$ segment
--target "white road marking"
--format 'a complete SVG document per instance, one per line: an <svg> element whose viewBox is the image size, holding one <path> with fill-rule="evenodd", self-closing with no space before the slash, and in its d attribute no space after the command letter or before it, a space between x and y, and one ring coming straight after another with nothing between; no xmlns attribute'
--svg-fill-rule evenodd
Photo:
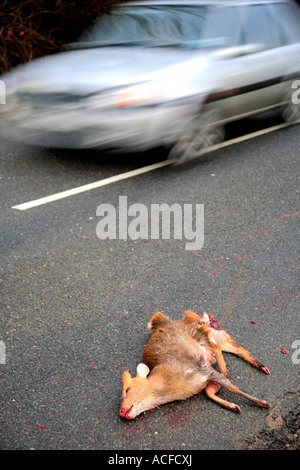
<svg viewBox="0 0 300 470"><path fill-rule="evenodd" d="M54 194L14 206L11 208L23 211L55 201L98 188L145 173L176 163L176 159L170 159L140 168L134 170L110 177L88 184ZM277 125L229 140L215 145L203 150L199 155L206 154L219 149L226 147L251 139L300 123L300 119L289 123L285 123Z"/></svg>
<svg viewBox="0 0 300 470"><path fill-rule="evenodd" d="M25 203L12 207L13 209L26 210L38 206L61 199L104 186L126 179L160 168L169 165L174 162L168 160L164 161L134 170L110 177L88 184L64 191L48 196Z"/></svg>

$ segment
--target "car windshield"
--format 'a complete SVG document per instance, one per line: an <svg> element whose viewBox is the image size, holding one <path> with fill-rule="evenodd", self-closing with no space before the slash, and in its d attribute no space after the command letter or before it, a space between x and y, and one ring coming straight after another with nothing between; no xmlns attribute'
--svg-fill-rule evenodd
<svg viewBox="0 0 300 470"><path fill-rule="evenodd" d="M191 7L150 6L152 7L125 7L117 9L103 15L93 28L86 33L75 45L83 47L115 46L119 45L132 47L137 46L153 47L172 46L183 46L192 47L194 42L198 42L200 38L202 28L207 9L205 6Z"/></svg>

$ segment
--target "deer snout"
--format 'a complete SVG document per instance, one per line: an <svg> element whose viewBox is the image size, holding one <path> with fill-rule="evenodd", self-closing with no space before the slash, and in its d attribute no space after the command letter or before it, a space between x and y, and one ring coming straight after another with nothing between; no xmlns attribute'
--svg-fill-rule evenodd
<svg viewBox="0 0 300 470"><path fill-rule="evenodd" d="M129 408L127 407L128 408L124 407L121 407L119 410L119 416L123 417L127 419L130 419L129 415L131 410L133 406L132 404Z"/></svg>

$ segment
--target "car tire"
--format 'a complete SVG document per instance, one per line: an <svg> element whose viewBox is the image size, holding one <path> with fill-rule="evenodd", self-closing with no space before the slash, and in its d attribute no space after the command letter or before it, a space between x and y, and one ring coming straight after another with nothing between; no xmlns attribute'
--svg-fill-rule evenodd
<svg viewBox="0 0 300 470"><path fill-rule="evenodd" d="M174 159L176 163L181 163L202 155L206 149L223 141L225 133L224 126L218 123L219 117L215 111L202 112L203 113L195 118L189 126L171 149L168 156L168 159Z"/></svg>
<svg viewBox="0 0 300 470"><path fill-rule="evenodd" d="M281 112L282 120L287 123L292 122L300 118L300 104L295 103L293 100L293 94L295 90L291 88L290 89L286 91L283 101L286 102Z"/></svg>

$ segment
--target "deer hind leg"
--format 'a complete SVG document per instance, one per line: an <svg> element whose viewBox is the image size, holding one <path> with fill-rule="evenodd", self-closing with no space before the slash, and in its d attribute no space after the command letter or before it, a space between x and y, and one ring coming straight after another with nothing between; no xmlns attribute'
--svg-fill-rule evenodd
<svg viewBox="0 0 300 470"><path fill-rule="evenodd" d="M222 387L222 385L211 380L209 380L205 390L207 397L216 402L220 405L234 412L241 413L240 407L236 404L223 399L216 395ZM228 374L221 347L216 344L215 342L210 340L210 346L214 352L219 369L221 374L223 374L224 378L228 380Z"/></svg>
<svg viewBox="0 0 300 470"><path fill-rule="evenodd" d="M227 408L237 412L241 412L240 408L235 404L222 399L216 395L217 391L222 387L235 394L243 397L254 403L259 406L265 408L270 408L270 404L266 401L255 397L248 394L242 391L236 386L234 385L222 374L213 369L212 368L209 377L209 381L206 387L205 391L208 397L212 399L223 406Z"/></svg>
<svg viewBox="0 0 300 470"><path fill-rule="evenodd" d="M226 408L236 412L241 413L241 410L239 406L234 403L228 401L223 399L216 395L216 394L220 389L222 386L219 384L210 380L207 385L205 389L205 392L208 398L209 398Z"/></svg>
<svg viewBox="0 0 300 470"><path fill-rule="evenodd" d="M231 338L220 344L222 351L232 353L242 358L242 359L256 368L266 373L266 374L270 374L270 372L268 368L258 361L251 357L248 351L242 347L241 346L237 346Z"/></svg>
<svg viewBox="0 0 300 470"><path fill-rule="evenodd" d="M231 392L244 397L251 401L255 403L259 406L268 408L271 406L265 401L257 398L243 392L236 386L232 384L228 378L225 361L224 360L221 347L217 345L212 341L209 342L216 357L220 373L213 369L212 369L210 374L208 383L205 389L205 392L208 397L222 406L228 409L236 412L241 413L240 407L236 404L223 399L216 395L222 386Z"/></svg>

